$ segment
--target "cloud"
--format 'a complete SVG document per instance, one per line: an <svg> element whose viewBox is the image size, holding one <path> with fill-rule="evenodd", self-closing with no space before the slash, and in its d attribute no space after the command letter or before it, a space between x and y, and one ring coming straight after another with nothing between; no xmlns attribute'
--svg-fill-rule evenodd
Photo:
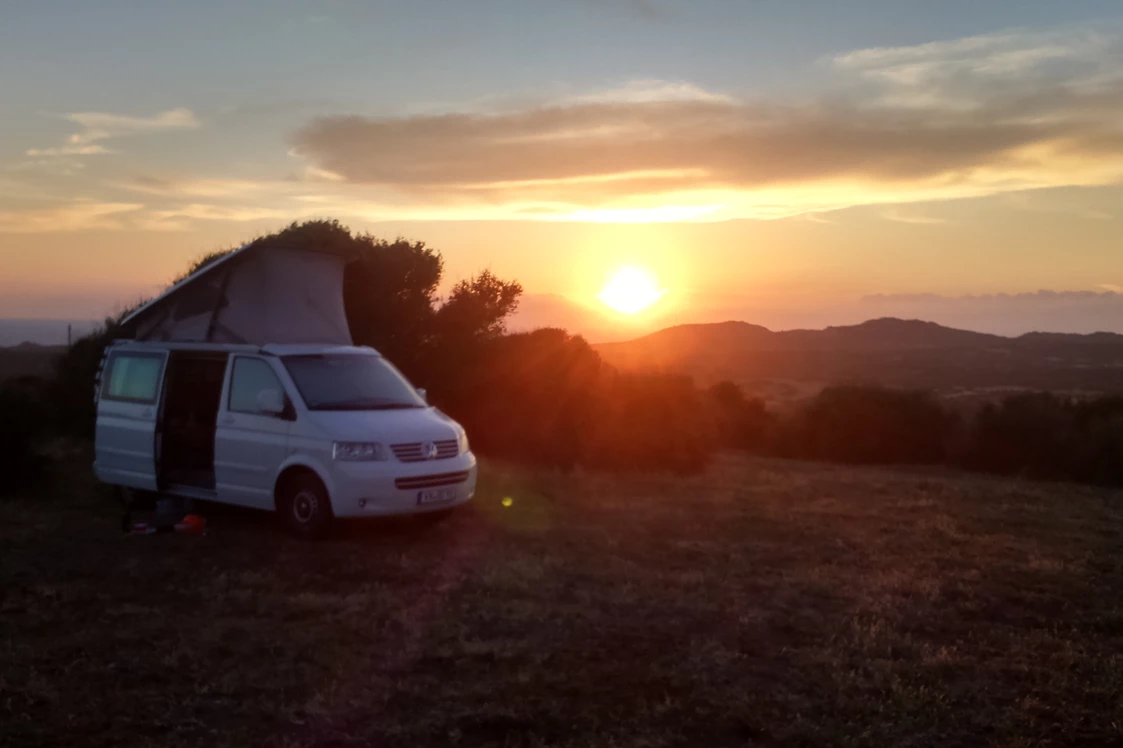
<svg viewBox="0 0 1123 748"><path fill-rule="evenodd" d="M67 114L65 118L85 128L78 133L71 135L68 141L73 144L89 143L98 140L136 134L169 130L198 128L202 125L192 111L184 108L178 108L159 113L150 117L139 117L98 112L84 112Z"/></svg>
<svg viewBox="0 0 1123 748"><path fill-rule="evenodd" d="M666 101L705 101L731 103L735 101L731 96L712 92L685 81L668 81L653 79L642 79L627 82L621 86L579 95L575 95L565 99L563 103L576 104L628 102L633 103L646 103Z"/></svg>
<svg viewBox="0 0 1123 748"><path fill-rule="evenodd" d="M212 198L232 197L291 190L292 186L283 182L226 178L167 178L148 175L136 175L128 178L112 182L113 187L150 195Z"/></svg>
<svg viewBox="0 0 1123 748"><path fill-rule="evenodd" d="M178 108L159 113L150 117L139 117L99 112L80 112L65 115L65 119L80 126L81 130L68 136L65 145L43 148L31 148L25 154L34 157L47 157L101 155L114 152L95 142L103 140L154 132L199 128L201 124L195 115L188 109Z"/></svg>
<svg viewBox="0 0 1123 748"><path fill-rule="evenodd" d="M0 211L0 233L32 233L65 232L124 228L129 224L121 218L143 208L142 204L86 201L77 201L60 206L41 209L18 211Z"/></svg>
<svg viewBox="0 0 1123 748"><path fill-rule="evenodd" d="M257 207L234 206L194 203L171 209L153 211L149 214L155 222L180 219L218 220L231 221L249 221L267 219L283 219L289 216L288 212L276 209Z"/></svg>
<svg viewBox="0 0 1123 748"><path fill-rule="evenodd" d="M147 210L135 216L133 224L137 229L148 231L171 232L188 231L192 229L191 221L226 221L239 222L269 220L274 221L290 221L294 216L293 212L256 206L222 205L194 203L166 209Z"/></svg>
<svg viewBox="0 0 1123 748"><path fill-rule="evenodd" d="M1109 212L1091 207L1067 196L1062 197L1054 193L1042 195L1026 192L1005 195L1005 202L1016 209L1033 212L1070 215L1090 220L1098 221L1113 220L1115 216Z"/></svg>
<svg viewBox="0 0 1123 748"><path fill-rule="evenodd" d="M184 231L190 229L192 221L223 221L238 222L261 221L287 221L294 218L319 213L319 207L296 204L295 210L253 205L202 203L190 203L157 208L134 202L104 202L82 199L55 205L21 210L0 211L0 233L42 233L102 230Z"/></svg>
<svg viewBox="0 0 1123 748"><path fill-rule="evenodd" d="M346 181L344 177L334 172L317 168L313 166L308 166L305 170L305 176L309 181L330 182L339 182Z"/></svg>
<svg viewBox="0 0 1123 748"><path fill-rule="evenodd" d="M73 158L36 158L36 159L20 162L8 166L6 170L10 172L36 172L56 176L73 176L85 168L86 164L81 160ZM20 191L23 196L27 197L27 185L22 185Z"/></svg>
<svg viewBox="0 0 1123 748"><path fill-rule="evenodd" d="M886 220L903 223L917 225L936 225L949 223L946 219L939 218L928 216L904 213L897 210L886 210L880 215Z"/></svg>
<svg viewBox="0 0 1123 748"><path fill-rule="evenodd" d="M975 109L986 103L985 94L997 94L1002 97L1032 96L1042 86L1051 87L1059 82L1078 83L1086 87L1116 79L1120 55L1118 29L1107 27L1102 29L1078 28L1044 31L1017 30L905 47L864 49L837 56L829 62L839 70L855 74L866 81L883 86L881 102L926 107L936 104L957 109Z"/></svg>
<svg viewBox="0 0 1123 748"><path fill-rule="evenodd" d="M551 216L587 219L655 210L699 220L778 217L857 206L962 198L1057 186L1111 184L1123 180L1123 76L1118 74L1119 37L1102 30L1047 33L1014 32L904 48L859 50L828 61L839 82L833 98L813 101L743 100L681 82L640 81L609 91L494 112L456 112L400 117L329 116L313 119L293 135L294 154L348 182L390 189L413 205L454 206L461 215L473 205L490 214L502 205L510 218Z"/></svg>
<svg viewBox="0 0 1123 748"><path fill-rule="evenodd" d="M981 304L992 303L1028 303L1077 301L1123 301L1123 297L1119 291L1110 290L1102 292L1087 290L1078 290L1062 291L1043 289L1031 292L979 294L975 295L949 296L929 293L911 294L876 294L863 297L863 301L872 303L893 302L977 303ZM1110 287L1110 283L1100 287Z"/></svg>
<svg viewBox="0 0 1123 748"><path fill-rule="evenodd" d="M89 155L101 155L111 153L111 151L99 145L67 145L63 146L46 148L34 148L26 150L26 155L33 157L45 157L66 156Z"/></svg>

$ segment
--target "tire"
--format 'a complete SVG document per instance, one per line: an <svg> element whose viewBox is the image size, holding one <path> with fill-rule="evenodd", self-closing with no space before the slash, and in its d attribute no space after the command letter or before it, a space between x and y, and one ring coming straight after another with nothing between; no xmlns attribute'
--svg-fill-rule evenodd
<svg viewBox="0 0 1123 748"><path fill-rule="evenodd" d="M327 536L333 523L334 517L329 496L321 481L314 474L302 473L286 479L279 492L277 508L281 521L287 531L294 536L305 539L317 539Z"/></svg>

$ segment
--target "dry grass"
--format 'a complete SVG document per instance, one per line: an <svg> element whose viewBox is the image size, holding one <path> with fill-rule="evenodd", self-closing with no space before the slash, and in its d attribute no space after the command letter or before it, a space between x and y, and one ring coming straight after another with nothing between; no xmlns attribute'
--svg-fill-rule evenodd
<svg viewBox="0 0 1123 748"><path fill-rule="evenodd" d="M307 545L284 537L262 515L213 507L207 537L120 537L112 506L89 489L70 491L70 498L0 503L0 743L12 745L401 745L611 746L834 745L1118 745L1123 733L1123 494L1069 486L1020 483L942 473L861 469L729 458L700 477L535 474L489 465L478 501L441 525L394 521L351 525L333 542Z"/></svg>

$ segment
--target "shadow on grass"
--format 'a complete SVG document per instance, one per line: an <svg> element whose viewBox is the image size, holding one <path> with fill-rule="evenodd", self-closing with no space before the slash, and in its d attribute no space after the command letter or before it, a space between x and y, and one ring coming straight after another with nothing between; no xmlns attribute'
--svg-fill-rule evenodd
<svg viewBox="0 0 1123 748"><path fill-rule="evenodd" d="M423 537L442 526L471 512L471 505L438 512L407 516L348 518L337 518L329 535L318 542L369 540L406 540ZM206 501L195 501L193 511L207 520L208 532L231 532L243 535L283 538L290 538L274 512Z"/></svg>

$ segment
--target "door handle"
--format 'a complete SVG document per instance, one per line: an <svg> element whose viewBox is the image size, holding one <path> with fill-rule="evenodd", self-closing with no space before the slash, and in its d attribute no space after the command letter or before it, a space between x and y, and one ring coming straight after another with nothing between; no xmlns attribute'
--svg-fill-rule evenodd
<svg viewBox="0 0 1123 748"><path fill-rule="evenodd" d="M221 421L225 424L232 424L236 421L235 420L234 416L227 415Z"/></svg>
<svg viewBox="0 0 1123 748"><path fill-rule="evenodd" d="M142 417L147 418L151 418L153 414L152 408L146 408L141 413Z"/></svg>

